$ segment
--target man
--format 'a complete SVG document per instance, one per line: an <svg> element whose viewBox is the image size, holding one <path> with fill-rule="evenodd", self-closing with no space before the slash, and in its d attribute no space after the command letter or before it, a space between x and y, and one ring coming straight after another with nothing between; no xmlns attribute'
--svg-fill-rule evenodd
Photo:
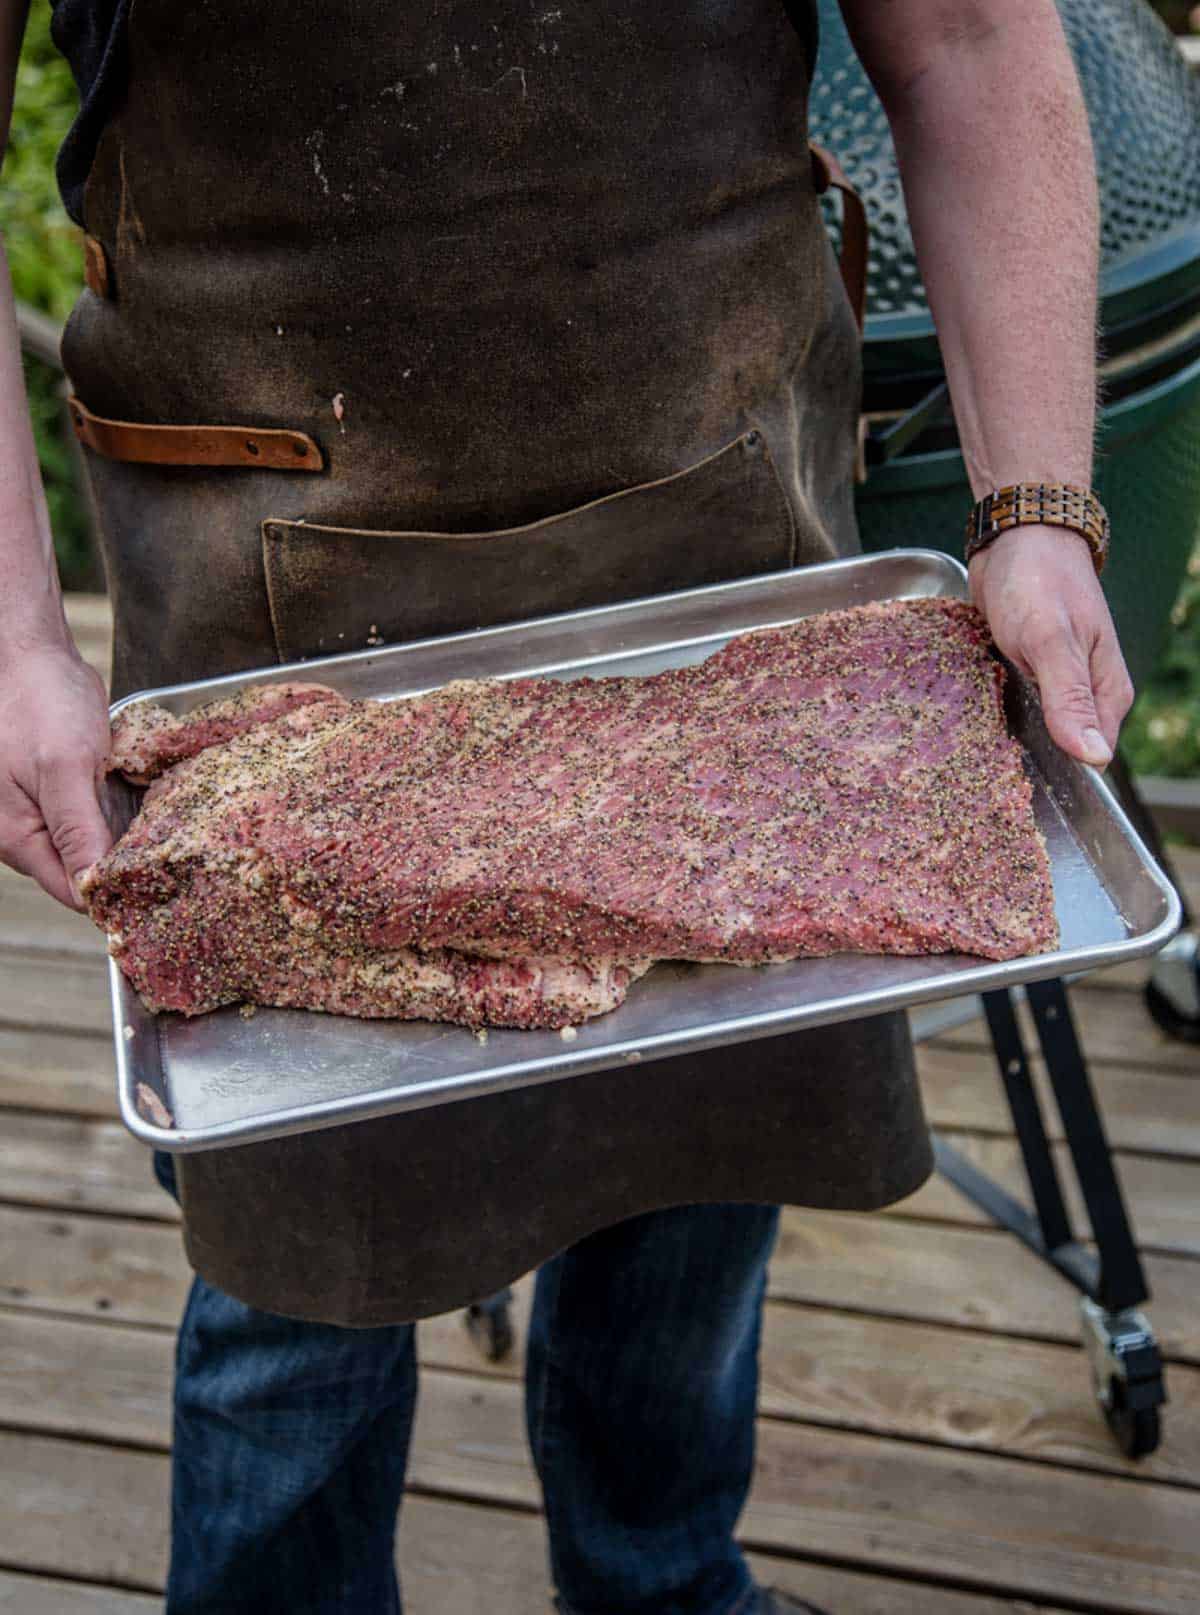
<svg viewBox="0 0 1200 1615"><path fill-rule="evenodd" d="M421 15L353 0L256 5L60 0L55 29L85 88L85 111L63 155L64 194L89 235L88 283L65 340L117 613L114 684L120 690L813 561L853 547L850 489L857 377L852 324L823 239L805 140L805 95L816 46L811 0L675 0L664 6L449 5ZM615 1073L457 1108L454 1145L436 1115L189 1159L182 1182L190 1253L201 1272L180 1334L170 1612L397 1610L390 1549L416 1389L411 1319L542 1260L529 1352L529 1434L544 1489L558 1607L569 1615L758 1615L805 1607L755 1588L731 1534L751 1475L758 1316L776 1214L769 1201L874 1206L910 1191L929 1170L928 1144L898 1028L886 1018L802 1040L775 1039L737 1057L738 1109L729 1098L729 1055L656 1064L654 1082ZM889 113L975 496L1015 483L1088 485L1092 454L1097 211L1086 119L1052 0L842 0L857 47ZM108 742L104 698L64 629L7 308L0 352L0 566L8 615L0 659L0 855L69 904L73 879L109 842L95 796ZM1131 693L1085 536L1028 522L1000 535L971 561L971 589L1001 649L1038 681L1053 737L1083 761L1106 764ZM5 85L10 84L22 19L8 0ZM843 1079L836 1096L819 1076L832 1059Z"/></svg>

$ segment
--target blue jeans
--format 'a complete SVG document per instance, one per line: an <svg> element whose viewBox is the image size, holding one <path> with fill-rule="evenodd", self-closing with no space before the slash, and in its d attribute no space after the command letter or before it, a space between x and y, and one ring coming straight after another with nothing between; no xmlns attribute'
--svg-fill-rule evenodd
<svg viewBox="0 0 1200 1615"><path fill-rule="evenodd" d="M544 1494L553 1578L563 1615L749 1615L753 1600L750 1574L732 1535L752 1475L761 1301L779 1214L772 1206L708 1205L650 1213L588 1237L540 1270L527 1349L526 1411L529 1439ZM174 1533L166 1615L398 1615L401 1605L393 1568L394 1536L417 1392L414 1325L355 1330L292 1321L247 1307L197 1278L181 1324L177 1357L172 1515ZM169 1158L158 1157L159 1180L173 1190Z"/></svg>

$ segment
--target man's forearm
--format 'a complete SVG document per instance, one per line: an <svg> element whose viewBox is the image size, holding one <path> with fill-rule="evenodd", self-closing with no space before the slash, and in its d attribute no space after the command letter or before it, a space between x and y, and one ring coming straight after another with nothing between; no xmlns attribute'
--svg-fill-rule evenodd
<svg viewBox="0 0 1200 1615"><path fill-rule="evenodd" d="M968 471L976 495L1017 480L1090 482L1095 410L1095 324L1098 222L1096 182L1085 107L1055 8L1048 0L993 0L956 8L957 26L879 80L891 123L921 272L937 324Z"/></svg>
<svg viewBox="0 0 1200 1615"><path fill-rule="evenodd" d="M1095 419L1095 323L1099 205L1086 113L1054 0L840 0L856 44L889 115L921 270L937 326L966 464L975 494L1020 481L1090 483ZM970 588L1000 650L1038 685L1050 734L1070 754L1100 767L1108 762L1133 692L1085 540L1059 528L1034 525L1008 531L969 564Z"/></svg>
<svg viewBox="0 0 1200 1615"><path fill-rule="evenodd" d="M61 602L51 532L28 410L8 262L0 241L0 599L4 606L0 648L0 659L35 642L69 642ZM0 0L0 157L6 148L17 68L29 0Z"/></svg>
<svg viewBox="0 0 1200 1615"><path fill-rule="evenodd" d="M71 907L80 904L73 878L105 851L112 841L97 800L97 784L103 773L108 739L106 700L101 680L77 655L64 618L51 534L26 404L13 302L6 261L0 251L0 604L0 861L36 878L46 891Z"/></svg>
<svg viewBox="0 0 1200 1615"><path fill-rule="evenodd" d="M30 423L21 365L20 349L7 262L0 247L0 597L4 602L3 632L0 636L0 659L35 642L67 640L50 526Z"/></svg>

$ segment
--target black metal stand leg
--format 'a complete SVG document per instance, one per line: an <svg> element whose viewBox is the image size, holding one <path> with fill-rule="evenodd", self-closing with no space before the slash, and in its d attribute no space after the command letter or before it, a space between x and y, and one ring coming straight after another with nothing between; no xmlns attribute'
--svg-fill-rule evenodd
<svg viewBox="0 0 1200 1615"><path fill-rule="evenodd" d="M1149 1296L1121 1191L1061 980L1029 986L1028 998L1099 1254L1094 1254L1072 1238L1069 1217L1010 995L1006 992L984 995L984 1007L1036 1208L1031 1212L942 1139L934 1139L938 1167L962 1192L1080 1289L1084 1334L1097 1398L1122 1450L1134 1458L1155 1450L1160 1438L1158 1407L1166 1398L1162 1360L1148 1321L1135 1307Z"/></svg>
<svg viewBox="0 0 1200 1615"><path fill-rule="evenodd" d="M1100 1257L1099 1283L1093 1298L1110 1311L1139 1305L1149 1294L1110 1151L1061 979L1029 985L1026 992Z"/></svg>
<svg viewBox="0 0 1200 1615"><path fill-rule="evenodd" d="M983 1002L995 1053L1024 1160L1043 1242L1051 1252L1071 1241L1070 1225L1011 997L1006 991L984 994Z"/></svg>

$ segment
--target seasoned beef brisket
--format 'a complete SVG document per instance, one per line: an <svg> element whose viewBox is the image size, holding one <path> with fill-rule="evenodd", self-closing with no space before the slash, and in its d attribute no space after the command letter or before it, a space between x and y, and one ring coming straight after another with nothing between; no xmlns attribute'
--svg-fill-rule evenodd
<svg viewBox="0 0 1200 1615"><path fill-rule="evenodd" d="M642 678L460 682L413 701L348 702L316 686L272 686L169 724L143 718L136 747L123 725L113 747L144 778L165 766L126 836L82 882L92 917L111 934L114 954L150 1005L195 1013L235 1000L507 1025L562 1025L618 1004L629 981L655 957L752 963L848 950L910 954L956 950L999 960L1047 948L1056 935L1048 862L1030 810L1031 789L1000 709L1001 672L974 609L956 602L923 599L825 614L789 627L741 635L700 665Z"/></svg>
<svg viewBox="0 0 1200 1615"><path fill-rule="evenodd" d="M246 688L234 695L211 703L201 711L178 718L156 704L141 702L124 714L113 736L109 760L109 772L119 772L134 784L147 784L172 765L305 705L344 704L342 696L323 686L298 683L280 683L275 685Z"/></svg>

